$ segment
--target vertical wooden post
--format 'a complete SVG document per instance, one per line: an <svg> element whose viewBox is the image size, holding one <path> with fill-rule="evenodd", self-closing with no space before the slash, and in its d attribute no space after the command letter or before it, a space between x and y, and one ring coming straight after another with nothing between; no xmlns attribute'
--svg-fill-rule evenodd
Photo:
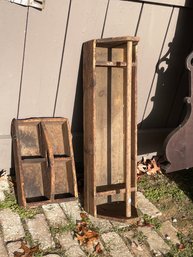
<svg viewBox="0 0 193 257"><path fill-rule="evenodd" d="M125 120L126 124L125 125L125 173L126 192L125 196L126 206L126 217L130 217L131 215L131 139L131 111L131 96L132 76L132 41L128 41L127 44L127 65L126 76L127 80L126 87L126 97L125 108L126 106L125 115L126 115Z"/></svg>
<svg viewBox="0 0 193 257"><path fill-rule="evenodd" d="M136 195L137 187L137 161L136 163L137 157L137 75L136 77L137 69L137 44L135 44L134 46L133 44L133 49L132 68L132 85L131 90L132 88L131 97L132 101L131 110L132 108L131 117L132 122L131 125L131 139L132 137L131 144L131 187L136 189L131 192L131 203L136 209L137 205Z"/></svg>
<svg viewBox="0 0 193 257"><path fill-rule="evenodd" d="M95 148L95 105L94 107L95 101L95 87L94 89L96 83L95 78L95 50L96 40L93 40L85 43L84 48L85 49L83 57L83 69L84 99L83 103L84 115L84 134L87 134L84 137L84 178L85 176L84 183L84 206L85 210L91 214L91 215L96 216L96 209L95 196L96 192L95 177L95 154L94 156Z"/></svg>

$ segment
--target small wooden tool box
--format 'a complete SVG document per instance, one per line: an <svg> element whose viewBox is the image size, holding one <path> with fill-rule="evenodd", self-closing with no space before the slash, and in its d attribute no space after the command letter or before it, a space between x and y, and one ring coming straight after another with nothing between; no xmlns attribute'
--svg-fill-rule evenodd
<svg viewBox="0 0 193 257"><path fill-rule="evenodd" d="M29 119L14 119L12 122L12 134L14 157L16 176L18 203L22 206L35 206L47 203L66 201L77 199L77 185L74 161L70 130L68 120L64 118L31 118Z"/></svg>
<svg viewBox="0 0 193 257"><path fill-rule="evenodd" d="M86 211L95 216L103 216L125 220L133 215L131 206L136 207L136 185L137 141L136 110L136 74L137 64L136 51L139 38L134 37L120 37L116 38L112 38L93 40L84 43L83 52L83 73L84 95L84 182L84 206Z"/></svg>

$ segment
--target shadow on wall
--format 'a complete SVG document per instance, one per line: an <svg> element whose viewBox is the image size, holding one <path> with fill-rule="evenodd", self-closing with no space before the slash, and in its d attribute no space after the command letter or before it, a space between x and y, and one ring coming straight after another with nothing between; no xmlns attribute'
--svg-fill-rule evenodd
<svg viewBox="0 0 193 257"><path fill-rule="evenodd" d="M73 147L75 159L76 168L77 174L77 179L78 183L82 188L83 174L83 51L81 51L80 62L77 80L76 91L74 105L72 120L71 129L73 137Z"/></svg>
<svg viewBox="0 0 193 257"><path fill-rule="evenodd" d="M161 155L163 152L162 146L165 139L171 129L176 128L184 119L186 112L186 106L183 98L189 95L188 72L185 63L186 58L193 48L193 34L192 30L193 16L193 9L189 8L181 8L179 12L176 28L173 41L168 44L168 49L166 53L161 52L161 56L155 68L155 72L150 91L157 77L155 96L150 99L150 93L147 101L153 101L153 107L149 115L138 124L139 131L142 130L151 129L148 137L146 132L139 133L138 144L139 154L143 154L157 150ZM155 136L151 136L153 132L153 129L161 129L157 131ZM186 5L193 7L193 3L187 0ZM148 144L147 137L150 142L148 148L143 147ZM157 145L155 144L155 140L158 140ZM146 110L145 108L143 118L144 118ZM168 31L166 31L165 39L166 38ZM150 146L150 145L152 145L152 150Z"/></svg>

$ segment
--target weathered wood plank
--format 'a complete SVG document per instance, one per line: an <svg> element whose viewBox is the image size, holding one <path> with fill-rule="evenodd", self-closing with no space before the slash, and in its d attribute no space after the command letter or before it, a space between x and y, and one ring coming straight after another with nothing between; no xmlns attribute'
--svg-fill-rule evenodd
<svg viewBox="0 0 193 257"><path fill-rule="evenodd" d="M24 69L22 85L21 101L19 114L19 118L35 116L52 116L53 114L55 99L57 85L62 52L63 42L68 11L68 6L69 0L65 1L65 5L63 0L58 0L56 4L53 0L48 0L46 3L46 8L41 12L35 9L31 8L30 9L25 56Z"/></svg>
<svg viewBox="0 0 193 257"><path fill-rule="evenodd" d="M91 213L91 215L96 216L95 197L95 192L96 192L94 180L96 175L91 171L95 170L95 161L94 157L95 145L94 139L95 135L95 123L96 115L94 106L94 102L95 96L93 88L95 85L95 75L94 70L95 58L95 54L94 47L95 41L90 41L84 44L84 49L83 62L83 73L84 95L83 109L84 111L84 132L86 136L84 138L84 207L87 212Z"/></svg>
<svg viewBox="0 0 193 257"><path fill-rule="evenodd" d="M125 105L125 155L125 173L126 193L125 199L126 203L126 217L130 217L131 215L131 172L135 172L135 170L131 170L131 141L135 139L135 137L131 139L131 125L133 122L131 118L131 113L134 112L135 114L135 110L132 109L132 80L132 61L133 49L132 42L128 41L130 42L127 42L127 65L128 63L126 74L126 83L125 88L126 86Z"/></svg>
<svg viewBox="0 0 193 257"><path fill-rule="evenodd" d="M133 53L133 44L136 51L135 42L128 41L126 37L124 41L119 46L112 47L115 41L115 38L112 44L106 44L106 42L110 43L110 39L105 39L103 45L101 40L94 40L87 42L84 46L83 64L84 72L84 133L85 169L85 200L86 206L89 212L94 215L105 215L105 213L116 206L123 207L121 213L117 214L124 219L131 217L131 191L134 192L136 184L135 175L130 176L137 171L130 168L137 168L132 163L132 158L135 158L134 162L136 162L136 156L137 148L136 141L136 112L134 108L136 107L136 98L135 94L136 78L132 78L136 73L136 66L132 66L132 60L136 61L135 53ZM96 67L97 61L104 62L126 62L127 66L122 68L110 67ZM131 178L134 186L131 189ZM125 189L119 187L125 184ZM126 197L122 198L125 192ZM116 215L112 211L111 215ZM132 133L131 129L135 130ZM132 139L135 142L131 143ZM135 195L132 199L135 200ZM133 121L135 124L131 125Z"/></svg>

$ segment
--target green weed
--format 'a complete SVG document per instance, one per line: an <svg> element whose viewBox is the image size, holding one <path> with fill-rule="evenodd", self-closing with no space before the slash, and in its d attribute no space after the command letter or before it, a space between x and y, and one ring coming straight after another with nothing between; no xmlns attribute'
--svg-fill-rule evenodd
<svg viewBox="0 0 193 257"><path fill-rule="evenodd" d="M10 193L5 193L6 197L4 201L0 202L0 209L4 209L8 208L12 210L14 212L18 213L22 220L23 219L28 218L32 218L37 214L41 212L40 209L41 208L36 208L32 209L20 207L17 203L16 199L14 195Z"/></svg>

